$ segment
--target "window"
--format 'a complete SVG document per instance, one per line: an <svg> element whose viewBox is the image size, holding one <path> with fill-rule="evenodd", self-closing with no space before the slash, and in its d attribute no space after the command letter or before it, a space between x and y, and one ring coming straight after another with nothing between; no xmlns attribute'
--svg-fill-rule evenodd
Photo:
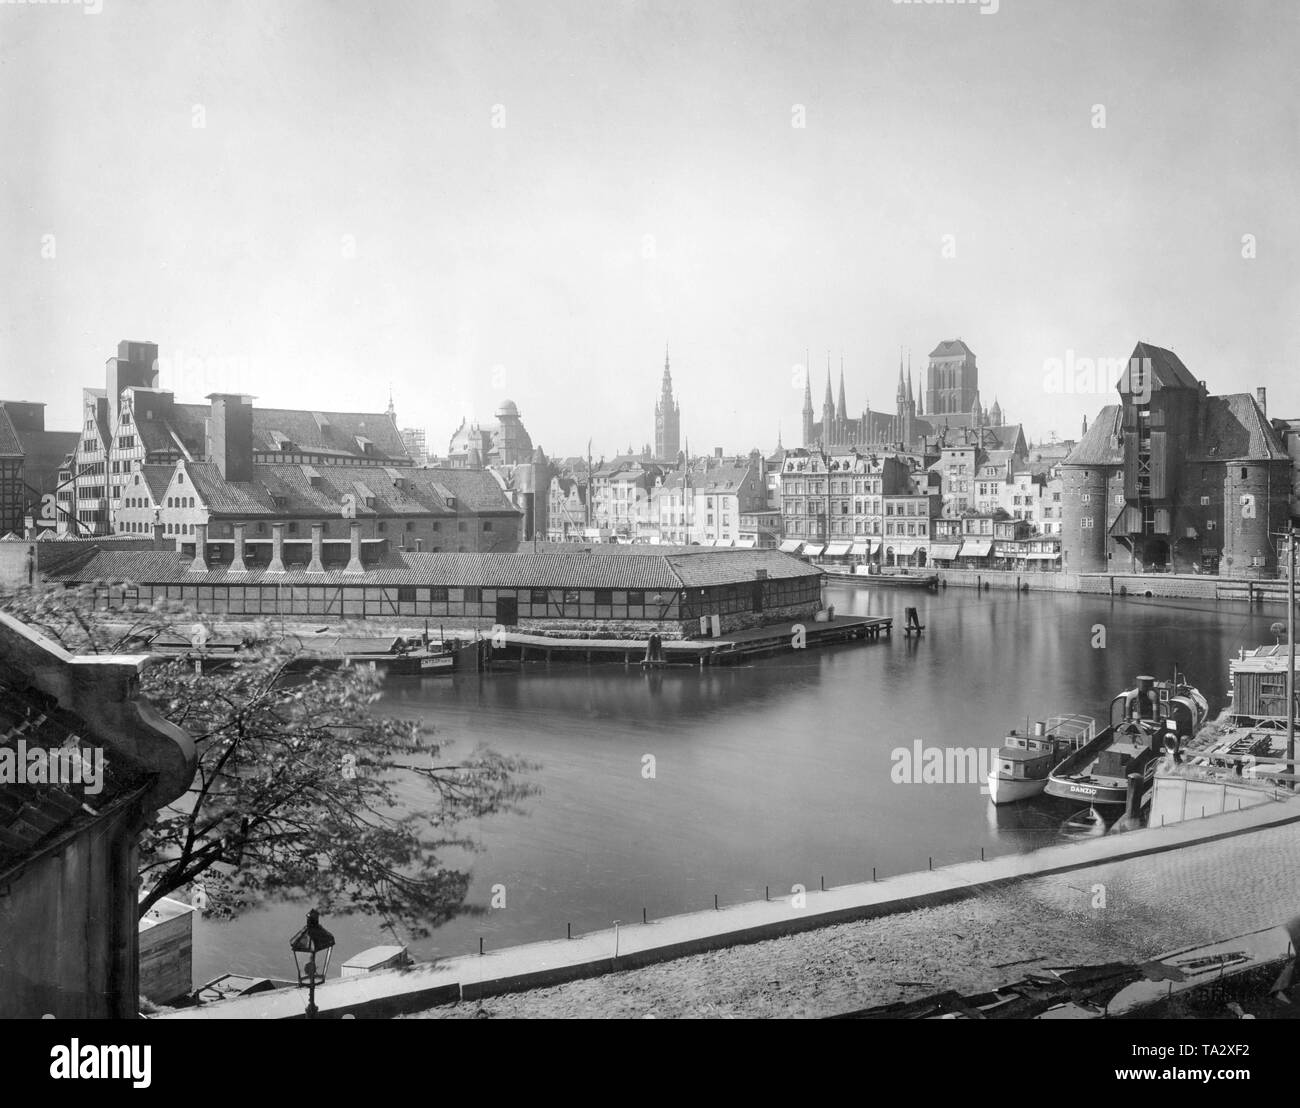
<svg viewBox="0 0 1300 1108"><path fill-rule="evenodd" d="M290 521L288 524L288 532L291 534L298 534L298 523L295 521Z"/></svg>
<svg viewBox="0 0 1300 1108"><path fill-rule="evenodd" d="M398 587L398 603L414 603L416 600L416 589L413 587Z"/></svg>
<svg viewBox="0 0 1300 1108"><path fill-rule="evenodd" d="M643 590L629 590L627 596L627 602L629 606L640 606L644 605L645 599L645 594Z"/></svg>
<svg viewBox="0 0 1300 1108"><path fill-rule="evenodd" d="M405 530L408 532L412 532L415 530L415 526L414 522L408 521L405 525Z"/></svg>
<svg viewBox="0 0 1300 1108"><path fill-rule="evenodd" d="M1082 493L1080 499L1081 503L1086 504L1090 504L1091 501L1091 497L1089 493Z"/></svg>
<svg viewBox="0 0 1300 1108"><path fill-rule="evenodd" d="M459 521L457 525L458 532L463 533L467 531L467 521Z"/></svg>
<svg viewBox="0 0 1300 1108"><path fill-rule="evenodd" d="M565 605L579 605L581 599L579 590L565 590L563 594L563 601Z"/></svg>
<svg viewBox="0 0 1300 1108"><path fill-rule="evenodd" d="M377 523L377 530L380 534L386 532L386 524L383 520Z"/></svg>
<svg viewBox="0 0 1300 1108"><path fill-rule="evenodd" d="M597 589L595 592L595 604L607 606L612 605L613 599L613 590L609 589Z"/></svg>
<svg viewBox="0 0 1300 1108"><path fill-rule="evenodd" d="M481 589L478 587L468 587L464 589L464 599L466 603L481 603Z"/></svg>
<svg viewBox="0 0 1300 1108"><path fill-rule="evenodd" d="M548 594L546 589L532 589L530 592L530 603L535 606L546 606L548 599Z"/></svg>
<svg viewBox="0 0 1300 1108"><path fill-rule="evenodd" d="M1199 502L1201 506L1208 506L1210 502L1210 497L1204 495L1199 498Z"/></svg>
<svg viewBox="0 0 1300 1108"><path fill-rule="evenodd" d="M491 521L484 521L482 528L483 532L490 532L494 529Z"/></svg>

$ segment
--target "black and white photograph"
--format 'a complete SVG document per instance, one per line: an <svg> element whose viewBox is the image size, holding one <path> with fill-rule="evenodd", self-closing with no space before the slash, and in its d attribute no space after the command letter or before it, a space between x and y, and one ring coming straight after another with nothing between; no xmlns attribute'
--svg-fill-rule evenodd
<svg viewBox="0 0 1300 1108"><path fill-rule="evenodd" d="M1300 7L1276 0L0 0L0 1018L30 1022L29 1077L143 1089L195 1081L183 1044L201 1034L225 1067L315 1041L274 1021L388 1020L393 1039L353 1038L348 1054L395 1047L417 1062L422 1020L843 1019L901 1036L900 1021L1016 1021L1015 1033L950 1030L987 1091L1240 1084L1287 1063L1276 1021L1300 1017L1300 777L1296 754L1296 526L1300 519Z"/></svg>

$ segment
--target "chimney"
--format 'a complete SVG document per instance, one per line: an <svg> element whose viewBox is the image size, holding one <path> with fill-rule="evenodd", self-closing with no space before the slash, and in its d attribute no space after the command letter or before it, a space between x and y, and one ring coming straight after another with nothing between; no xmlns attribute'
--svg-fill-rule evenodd
<svg viewBox="0 0 1300 1108"><path fill-rule="evenodd" d="M244 560L245 550L245 524L241 522L233 524L234 543L233 558L228 570L228 575L245 574L247 570Z"/></svg>
<svg viewBox="0 0 1300 1108"><path fill-rule="evenodd" d="M253 477L252 405L251 398L235 394L212 393L207 398L211 403L210 417L207 422L206 454L208 459L216 464L224 479L230 481L251 481Z"/></svg>
<svg viewBox="0 0 1300 1108"><path fill-rule="evenodd" d="M152 526L153 543L155 549L162 550L166 548L164 525L159 522L155 522Z"/></svg>
<svg viewBox="0 0 1300 1108"><path fill-rule="evenodd" d="M1266 419L1268 415L1267 408L1266 391L1266 387L1257 387L1256 392L1256 398L1258 406Z"/></svg>
<svg viewBox="0 0 1300 1108"><path fill-rule="evenodd" d="M195 524L195 554L194 559L189 568L189 573L208 573L208 566L206 562L207 524Z"/></svg>
<svg viewBox="0 0 1300 1108"><path fill-rule="evenodd" d="M313 523L311 533L312 552L311 559L306 571L309 574L323 574L325 570L322 559L323 537L323 523Z"/></svg>
<svg viewBox="0 0 1300 1108"><path fill-rule="evenodd" d="M271 559L265 571L265 575L276 574L283 574L285 570L283 559L283 542L284 524L280 522L273 522L272 527L272 550Z"/></svg>
<svg viewBox="0 0 1300 1108"><path fill-rule="evenodd" d="M350 525L350 559L344 571L345 574L361 574L365 572L365 568L361 560L361 544L360 525L359 521L353 520Z"/></svg>

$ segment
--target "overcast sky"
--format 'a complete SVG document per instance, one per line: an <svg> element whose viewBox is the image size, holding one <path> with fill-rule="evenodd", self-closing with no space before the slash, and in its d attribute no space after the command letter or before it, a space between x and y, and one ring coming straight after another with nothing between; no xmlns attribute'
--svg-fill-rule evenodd
<svg viewBox="0 0 1300 1108"><path fill-rule="evenodd" d="M463 416L488 417L507 396L549 454L611 453L650 440L666 342L691 450L743 451L799 442L801 393L791 371L811 348L818 410L827 356L845 365L849 409L893 410L899 346L910 346L916 371L939 339L962 336L978 355L984 403L997 399L1032 437L1071 436L1113 393L1054 394L1044 382L1048 359L1125 357L1139 339L1170 347L1218 393L1269 386L1271 414L1300 416L1297 365L1300 3L1002 0L993 14L974 5L754 2L379 3L92 0L92 7L0 5L0 296L0 398L45 400L49 427L77 427L80 387L103 384L103 363L123 337L159 342L166 384L191 401L213 390L249 391L264 406L382 410L391 384L401 425L426 426L439 452Z"/></svg>

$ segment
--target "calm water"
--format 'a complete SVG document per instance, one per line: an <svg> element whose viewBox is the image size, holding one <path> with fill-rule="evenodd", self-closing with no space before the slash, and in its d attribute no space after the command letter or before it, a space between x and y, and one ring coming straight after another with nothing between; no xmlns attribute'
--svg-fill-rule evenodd
<svg viewBox="0 0 1300 1108"><path fill-rule="evenodd" d="M1025 850L1054 840L1062 813L1047 806L995 810L976 784L895 784L891 752L919 740L926 746L996 747L1007 728L1056 714L1081 711L1104 722L1110 698L1142 671L1167 676L1175 662L1207 696L1214 714L1225 704L1228 656L1241 646L1274 641L1268 627L1279 615L1240 604L948 590L939 593L831 588L830 600L841 612L893 615L901 629L904 606L916 605L927 628L921 642L894 639L758 660L746 667L643 673L639 668L560 666L479 676L391 679L385 710L430 721L461 750L480 743L542 762L527 815L490 817L471 830L481 849L465 860L474 872L471 902L487 906L494 885L505 886L506 907L455 921L411 947L418 958L471 952L481 936L494 947L589 930L624 921L709 907L716 892L724 904L802 885L836 884L925 867L977 856ZM301 924L305 906L277 904L228 923L195 920L195 983L229 970L291 978L288 938ZM394 937L373 920L331 914L324 922L337 936L336 961ZM643 756L654 757L655 779L643 778ZM1092 647L1097 624L1105 628L1106 649ZM413 785L404 795L418 801L423 786Z"/></svg>

